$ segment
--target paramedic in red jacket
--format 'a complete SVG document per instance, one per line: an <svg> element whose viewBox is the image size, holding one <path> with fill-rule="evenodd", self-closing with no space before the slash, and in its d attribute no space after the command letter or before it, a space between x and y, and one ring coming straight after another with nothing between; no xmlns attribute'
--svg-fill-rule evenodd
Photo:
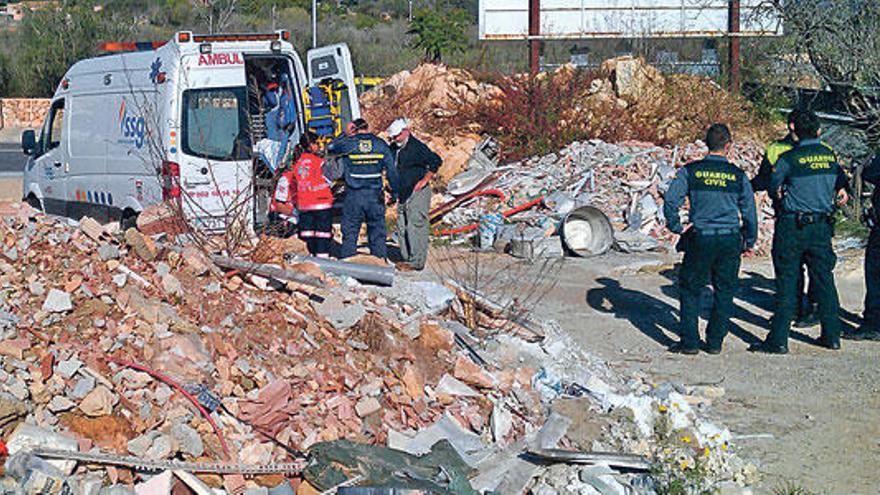
<svg viewBox="0 0 880 495"><path fill-rule="evenodd" d="M332 241L332 210L333 198L330 186L323 174L323 159L316 155L318 149L317 136L312 132L306 132L301 137L299 144L295 149L293 162L291 168L283 173L278 181L270 209L283 217L294 218L298 215L299 237L306 243L310 254L317 257L328 258Z"/></svg>

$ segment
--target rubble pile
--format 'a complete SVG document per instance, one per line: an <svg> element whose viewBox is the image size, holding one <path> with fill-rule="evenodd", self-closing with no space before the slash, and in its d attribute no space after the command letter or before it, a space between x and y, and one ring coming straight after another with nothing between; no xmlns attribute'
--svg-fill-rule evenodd
<svg viewBox="0 0 880 495"><path fill-rule="evenodd" d="M692 390L651 384L645 377L625 381L603 363L585 353L552 322L542 322L539 332L523 336L496 325L501 316L481 307L472 329L459 323L479 296L432 282L397 278L392 287L367 287L351 279L326 275L313 264L293 261L282 268L321 280L319 287L261 277L249 271L222 271L184 236L146 235L133 228L121 233L117 224L101 225L89 218L76 222L38 215L25 204L6 205L0 227L0 431L10 454L0 488L17 493L38 491L35 484L69 487L77 493L139 493L169 493L174 485L223 487L226 493L255 493L280 484L326 490L349 479L374 484L388 482L380 465L393 455L428 465L426 472L450 474L429 481L456 494L493 489L515 494L548 480L544 467L521 460L524 449L596 448L630 454L625 460L640 466L638 474L624 474L612 463L613 477L630 486L655 487L653 476L645 473L649 462L663 462L663 473L691 469L681 459L712 466L705 483L733 476L745 467L727 448L730 433L702 420L694 410L707 402ZM612 422L591 445L577 445L565 437L572 418L549 413L555 400L567 397L584 401L577 418L631 415L634 421ZM207 461L236 472L286 472L292 479L262 473L247 480L224 471L196 471ZM694 439L673 449L657 441L660 430ZM466 488L449 479L460 462L469 472ZM149 464L168 471L155 477L142 470ZM356 452L376 462L351 461Z"/></svg>
<svg viewBox="0 0 880 495"><path fill-rule="evenodd" d="M394 119L404 116L408 118L419 137L444 159L444 164L436 179L438 184L444 184L454 175L464 168L473 148L480 140L481 127L476 123L462 127L453 124L464 110L480 102L495 100L501 96L499 88L490 84L479 82L466 70L433 64L422 64L412 71L403 71L388 78L380 85L362 95L360 99L363 114L376 130L383 131Z"/></svg>
<svg viewBox="0 0 880 495"><path fill-rule="evenodd" d="M502 191L505 200L475 200L458 207L444 217L444 222L454 226L478 222L485 215L543 198L543 206L516 215L496 234L496 239L509 239L515 236L542 238L554 235L560 222L569 212L582 205L593 205L607 215L615 229L615 238L619 247L630 252L658 248L671 249L677 237L665 228L662 196L680 166L702 157L706 152L705 144L699 141L682 146L661 146L640 142L607 143L600 140L572 143L556 153L498 167L469 170L452 180L454 185L465 184L456 194L465 194L483 180L495 176L485 187ZM754 176L760 164L763 149L757 142L747 140L735 142L730 159L750 176ZM769 252L769 244L772 238L772 209L765 195L759 195L759 239L757 249L759 253ZM455 196L447 193L443 201L453 201Z"/></svg>
<svg viewBox="0 0 880 495"><path fill-rule="evenodd" d="M466 70L425 63L412 71L400 72L361 96L362 113L380 132L395 118L405 116L410 119L416 134L444 158L444 164L433 184L441 190L454 175L462 171L472 150L483 134L492 135L501 143L503 157L516 159L535 154L537 149L558 149L575 140L602 139L611 142L639 139L661 144L686 144L703 135L708 125L716 121L728 123L738 137L767 137L767 125L756 118L747 101L728 92L708 78L686 75L665 75L639 57L625 56L605 61L596 71L577 70L573 65L563 66L551 73L542 73L533 82L525 75L504 76L487 83Z"/></svg>
<svg viewBox="0 0 880 495"><path fill-rule="evenodd" d="M144 372L116 364L115 360L137 363L174 379L186 388L208 390L230 414L215 416L238 463L265 464L285 458L286 452L268 441L266 434L302 452L317 442L346 438L367 443L386 443L388 431L418 431L446 415L479 432L487 429L488 396L508 394L513 387L530 388L530 375L513 371L492 376L454 353L452 333L438 324L420 320L420 307L401 305L374 293L343 285L324 290L273 290L274 281L248 274L219 274L203 253L189 246L173 250L131 228L124 234L86 218L77 226L41 215L31 217L25 205L20 216L8 216L0 226L3 242L0 283L3 287L0 350L5 366L0 376L0 394L28 405L28 421L45 430L64 430L78 438L81 450L98 448L155 459L222 459L223 451L205 418L200 417L173 388ZM514 437L524 432L523 418L511 418L507 433ZM288 267L313 271L316 267Z"/></svg>

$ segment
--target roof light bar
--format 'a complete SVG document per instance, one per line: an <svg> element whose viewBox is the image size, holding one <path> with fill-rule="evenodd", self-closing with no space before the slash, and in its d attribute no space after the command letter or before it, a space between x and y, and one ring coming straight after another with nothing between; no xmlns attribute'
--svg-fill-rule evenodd
<svg viewBox="0 0 880 495"><path fill-rule="evenodd" d="M193 40L196 42L206 42L251 41L269 41L279 39L279 33L272 33L266 34L254 33L252 34L246 33L244 34L226 34L204 35L193 35Z"/></svg>
<svg viewBox="0 0 880 495"><path fill-rule="evenodd" d="M99 43L98 48L99 51L108 52L124 52L147 51L155 50L166 44L166 42L105 42Z"/></svg>

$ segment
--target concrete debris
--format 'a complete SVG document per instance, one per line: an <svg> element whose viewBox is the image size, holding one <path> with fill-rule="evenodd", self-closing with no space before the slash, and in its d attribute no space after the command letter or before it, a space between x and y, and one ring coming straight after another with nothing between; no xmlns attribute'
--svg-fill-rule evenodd
<svg viewBox="0 0 880 495"><path fill-rule="evenodd" d="M51 289L42 306L42 311L53 313L61 313L69 311L73 309L70 294L64 291L56 289Z"/></svg>
<svg viewBox="0 0 880 495"><path fill-rule="evenodd" d="M475 390L459 380L447 374L444 374L439 381L435 390L437 394L452 396L474 397L478 397L481 395Z"/></svg>
<svg viewBox="0 0 880 495"><path fill-rule="evenodd" d="M56 396L52 398L47 407L53 413L59 413L63 412L68 411L76 407L76 403L66 397L62 396Z"/></svg>
<svg viewBox="0 0 880 495"><path fill-rule="evenodd" d="M28 284L28 288L32 295L37 296L37 297L41 296L45 293L45 289L43 284L35 281Z"/></svg>
<svg viewBox="0 0 880 495"><path fill-rule="evenodd" d="M504 442L505 438L512 429L512 414L503 405L495 404L493 407L491 418L491 431L495 442Z"/></svg>
<svg viewBox="0 0 880 495"><path fill-rule="evenodd" d="M112 411L113 406L118 402L118 397L113 394L106 386L100 385L85 396L79 405L80 410L88 416L96 417L109 415Z"/></svg>
<svg viewBox="0 0 880 495"><path fill-rule="evenodd" d="M380 411L381 410L381 406L377 399L373 397L366 397L358 402L355 406L355 410L358 416L362 418L366 417Z"/></svg>
<svg viewBox="0 0 880 495"><path fill-rule="evenodd" d="M362 305L358 304L345 304L343 298L337 295L332 295L317 303L313 303L313 307L317 313L328 321L336 330L343 331L348 329L355 325L365 316L366 312Z"/></svg>
<svg viewBox="0 0 880 495"><path fill-rule="evenodd" d="M69 393L68 396L74 399L82 399L88 395L96 386L96 381L94 377L88 375L80 378L75 384Z"/></svg>
<svg viewBox="0 0 880 495"><path fill-rule="evenodd" d="M441 440L448 440L465 462L470 465L474 466L489 455L490 451L483 443L479 436L463 428L457 421L447 414L433 425L420 431L413 436L399 435L396 444L389 443L388 447L415 455L422 455L428 453L434 445Z"/></svg>
<svg viewBox="0 0 880 495"><path fill-rule="evenodd" d="M202 456L204 452L204 445L200 434L194 428L182 423L177 423L171 427L171 434L178 444L180 452L195 458Z"/></svg>
<svg viewBox="0 0 880 495"><path fill-rule="evenodd" d="M461 303L458 293L438 284L397 276L390 287L370 287L354 283L337 284L310 262L275 267L321 283L254 286L246 273L224 275L209 255L182 237L157 239L130 228L121 247L104 227L75 225L40 214L31 218L7 217L0 224L0 239L16 247L26 236L31 249L18 249L19 262L0 261L5 296L0 302L0 395L10 402L8 411L0 407L0 428L20 429L10 437L10 446L40 444L46 447L105 451L154 459L227 460L214 431L178 390L151 374L106 360L109 355L156 372L184 387L209 411L237 462L270 463L287 461L288 454L267 438L304 452L318 443L346 439L387 446L416 455L428 453L437 442L445 438L470 466L479 466L482 487L519 494L531 481L567 494L561 483L539 477L541 468L519 457L533 445L558 447L570 420L551 411L554 399L576 396L591 402L590 414L615 415L627 410L634 420L627 428L615 424L605 442L621 452L642 453L651 448L662 404L672 425L685 429L712 452L712 472L736 480L730 471L729 432L702 419L689 400L720 397L720 386L635 394L605 364L587 354L550 320L538 324L544 340L532 342L497 328L488 336L478 324L468 328L452 318ZM68 486L118 493L147 488L124 471L85 465L73 476L73 464L54 461ZM555 197L554 212L571 211L579 194ZM565 483L594 489L573 470ZM19 487L21 480L0 477L1 486ZM488 307L486 314L503 321L503 314Z"/></svg>
<svg viewBox="0 0 880 495"><path fill-rule="evenodd" d="M127 451L133 455L140 457L145 457L148 451L151 447L155 438L159 436L159 432L155 431L151 431L147 433L130 440L127 443Z"/></svg>
<svg viewBox="0 0 880 495"><path fill-rule="evenodd" d="M98 247L98 255L100 260L105 261L119 259L120 253L118 246L111 244L103 244Z"/></svg>
<svg viewBox="0 0 880 495"><path fill-rule="evenodd" d="M553 237L565 216L578 206L591 205L601 210L611 221L617 246L625 252L659 249L672 250L676 236L665 229L665 220L662 215L662 196L679 167L690 161L700 158L706 153L706 145L700 141L683 146L657 146L649 143L629 142L614 144L595 139L571 144L557 153L531 158L497 167L505 172L487 187L503 191L505 202L473 202L456 208L444 216L445 221L455 226L476 223L485 214L505 210L511 205L521 205L543 196L543 206L509 217L505 222L516 222L517 230L510 230L502 225L496 238L505 240L495 249L504 249L515 238L515 253L522 257L538 258L540 253L549 256L562 256ZM757 172L764 148L755 141L745 140L736 142L731 160L753 177ZM761 215L758 252L767 252L772 234L772 216ZM769 200L761 196L758 208L761 212ZM447 192L441 203L452 201L456 198Z"/></svg>
<svg viewBox="0 0 880 495"><path fill-rule="evenodd" d="M145 457L151 459L165 459L171 456L174 452L174 439L169 435L161 434L155 437L152 443L145 453Z"/></svg>
<svg viewBox="0 0 880 495"><path fill-rule="evenodd" d="M10 435L6 443L8 451L11 457L20 452L25 452L40 447L75 452L80 450L76 439L66 436L26 423L21 423ZM71 474L76 465L75 461L61 460L49 460L48 463L65 475Z"/></svg>

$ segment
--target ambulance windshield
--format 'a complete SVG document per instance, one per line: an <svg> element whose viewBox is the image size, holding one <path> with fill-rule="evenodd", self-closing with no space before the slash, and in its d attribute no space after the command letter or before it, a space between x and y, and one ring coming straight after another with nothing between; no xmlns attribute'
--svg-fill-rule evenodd
<svg viewBox="0 0 880 495"><path fill-rule="evenodd" d="M246 89L242 87L227 88L196 89L184 91L183 97L182 146L184 153L192 156L221 161L248 160L251 155L251 143L246 106Z"/></svg>

